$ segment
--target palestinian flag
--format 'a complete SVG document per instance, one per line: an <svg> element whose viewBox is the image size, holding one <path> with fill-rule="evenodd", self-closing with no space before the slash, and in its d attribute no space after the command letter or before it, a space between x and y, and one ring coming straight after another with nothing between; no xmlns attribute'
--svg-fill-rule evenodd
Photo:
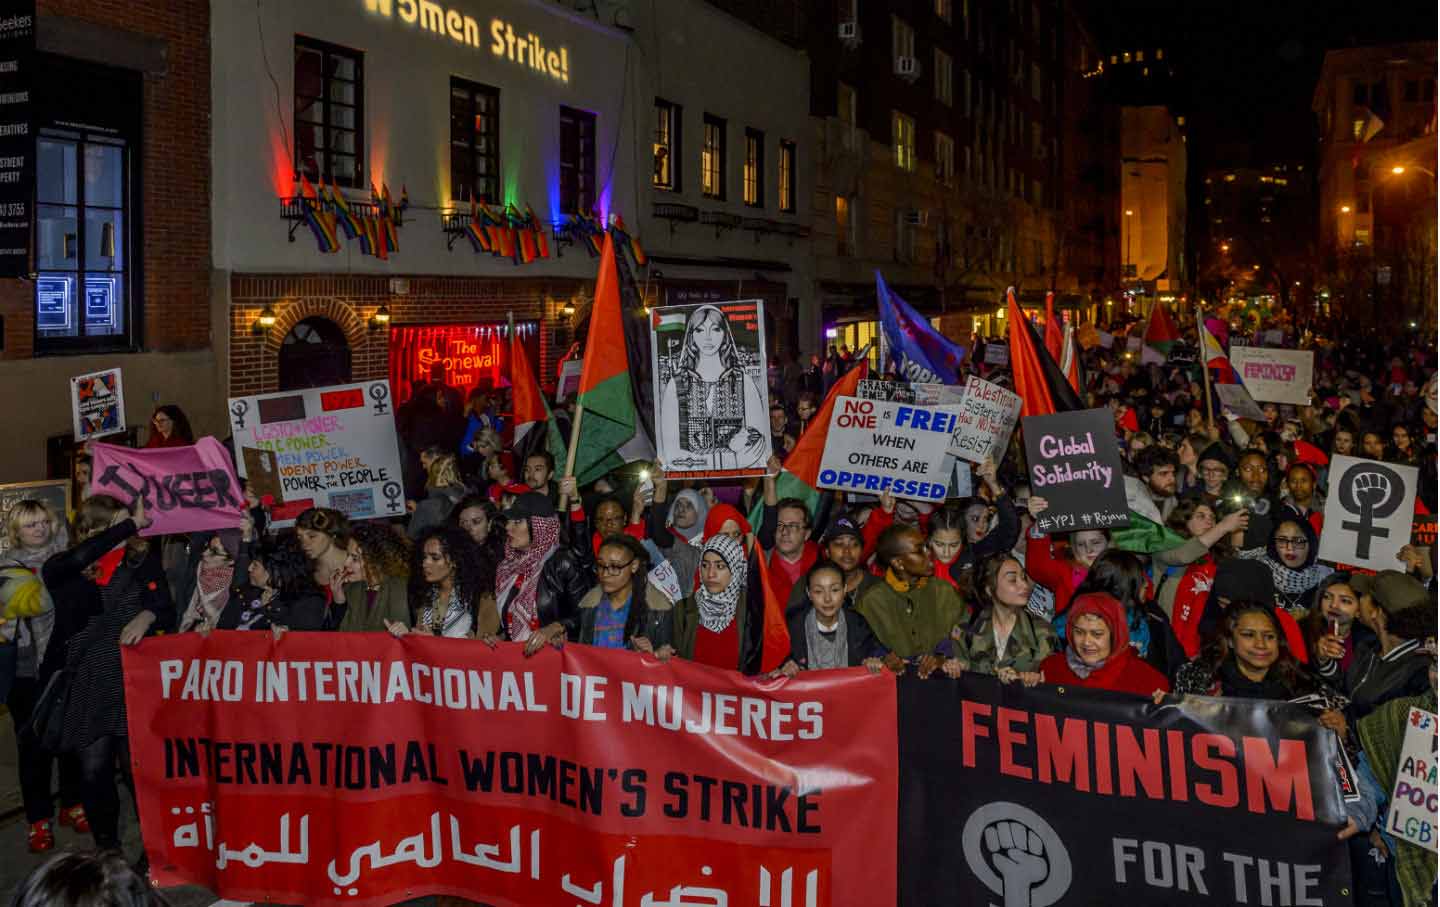
<svg viewBox="0 0 1440 907"><path fill-rule="evenodd" d="M523 342L512 324L510 331L510 366L513 409L514 438L512 448L520 467L530 455L547 450L557 464L564 465L566 457L566 447L540 387Z"/></svg>
<svg viewBox="0 0 1440 907"><path fill-rule="evenodd" d="M1144 343L1164 356L1168 356L1170 349L1180 338L1180 332L1171 318L1165 305L1158 301L1152 307L1149 320L1144 335Z"/></svg>
<svg viewBox="0 0 1440 907"><path fill-rule="evenodd" d="M576 427L573 473L581 485L591 482L626 462L620 450L632 440L641 426L631 365L627 351L625 326L613 242L607 234L597 277L577 398Z"/></svg>
<svg viewBox="0 0 1440 907"><path fill-rule="evenodd" d="M757 543L749 554L750 565L747 574L747 607L751 609L747 614L754 614L755 610L759 610L763 628L762 642L761 671L767 673L780 667L791 655L791 641L785 618L785 603L778 600L770 581L768 559ZM753 603L761 603L757 609Z"/></svg>
<svg viewBox="0 0 1440 907"><path fill-rule="evenodd" d="M1151 554L1172 549L1182 545L1188 540L1166 526L1163 518L1146 489L1144 480L1134 476L1125 476L1125 486L1130 522L1128 526L1111 529L1112 546L1121 550L1142 554Z"/></svg>
<svg viewBox="0 0 1440 907"><path fill-rule="evenodd" d="M1071 385L1059 365L1041 342L1028 318L1018 304L1013 287L1007 290L1007 315L1009 326L1010 367L1012 371L1014 391L1022 396L1021 417L1084 409L1083 404L1077 392Z"/></svg>
<svg viewBox="0 0 1440 907"><path fill-rule="evenodd" d="M1082 380L1080 368L1080 350L1077 342L1076 331L1073 324L1066 326L1060 360L1060 367L1071 387L1079 394L1082 384Z"/></svg>
<svg viewBox="0 0 1440 907"><path fill-rule="evenodd" d="M1047 352L1058 362L1062 361L1063 335L1063 330L1054 307L1054 292L1046 292L1046 313L1044 342Z"/></svg>

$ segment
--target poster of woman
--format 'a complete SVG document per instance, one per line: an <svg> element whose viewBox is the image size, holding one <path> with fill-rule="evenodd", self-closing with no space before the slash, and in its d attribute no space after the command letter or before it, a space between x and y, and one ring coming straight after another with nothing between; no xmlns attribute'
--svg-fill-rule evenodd
<svg viewBox="0 0 1440 907"><path fill-rule="evenodd" d="M768 419L763 304L759 299L698 305L659 307L652 310L653 355L659 459L669 476L695 478L763 475L772 445Z"/></svg>

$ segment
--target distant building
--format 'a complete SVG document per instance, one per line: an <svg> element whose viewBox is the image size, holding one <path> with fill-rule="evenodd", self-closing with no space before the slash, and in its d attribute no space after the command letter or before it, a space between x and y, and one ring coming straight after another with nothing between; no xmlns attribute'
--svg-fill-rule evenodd
<svg viewBox="0 0 1440 907"><path fill-rule="evenodd" d="M1122 111L1121 250L1127 285L1151 294L1179 290L1188 282L1185 265L1187 204L1186 181L1187 156L1182 120L1165 106L1124 107Z"/></svg>

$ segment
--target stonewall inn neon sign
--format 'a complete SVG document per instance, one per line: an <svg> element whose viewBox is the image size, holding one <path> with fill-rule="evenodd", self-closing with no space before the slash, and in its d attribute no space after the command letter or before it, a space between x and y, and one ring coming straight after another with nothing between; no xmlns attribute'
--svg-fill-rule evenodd
<svg viewBox="0 0 1440 907"><path fill-rule="evenodd" d="M479 23L472 17L434 0L364 0L365 11L388 18L398 18L407 24L471 47L481 48L482 34ZM568 48L564 46L546 46L540 36L532 32L517 33L510 23L497 17L490 20L488 48L493 55L527 67L565 83L569 82Z"/></svg>

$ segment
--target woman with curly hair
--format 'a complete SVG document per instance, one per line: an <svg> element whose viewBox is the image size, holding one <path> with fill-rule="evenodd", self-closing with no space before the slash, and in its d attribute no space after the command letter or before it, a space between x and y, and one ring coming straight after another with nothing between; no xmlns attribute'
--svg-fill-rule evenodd
<svg viewBox="0 0 1440 907"><path fill-rule="evenodd" d="M488 567L492 568L503 556L505 526L498 507L484 494L469 494L456 503L448 517L448 525L463 531L480 547Z"/></svg>
<svg viewBox="0 0 1440 907"><path fill-rule="evenodd" d="M485 574L479 547L462 531L449 527L435 527L423 534L414 548L410 573L409 594L410 606L414 614L414 626L408 630L399 622L387 621L386 626L392 634L418 633L455 638L479 637L493 642L499 631L499 617L493 594L484 584Z"/></svg>
<svg viewBox="0 0 1440 907"><path fill-rule="evenodd" d="M1330 708L1342 708L1345 700L1308 672L1291 651L1288 635L1283 631L1274 607L1254 601L1234 602L1219 623L1219 631L1203 648L1198 657L1183 665L1174 674L1174 693L1257 699L1289 700L1312 693L1322 694Z"/></svg>
<svg viewBox="0 0 1440 907"><path fill-rule="evenodd" d="M386 524L358 523L353 527L348 549L346 581L332 607L332 612L343 608L344 612L335 628L342 632L384 632L391 623L409 625L411 619L407 582L410 572L410 548L406 541Z"/></svg>
<svg viewBox="0 0 1440 907"><path fill-rule="evenodd" d="M256 550L249 540L243 541L236 559L236 575L247 577L234 591L213 626L202 625L199 630L206 633L210 629L235 630L291 629L305 631L323 629L326 612L325 594L313 581L308 560L293 536L284 536Z"/></svg>

